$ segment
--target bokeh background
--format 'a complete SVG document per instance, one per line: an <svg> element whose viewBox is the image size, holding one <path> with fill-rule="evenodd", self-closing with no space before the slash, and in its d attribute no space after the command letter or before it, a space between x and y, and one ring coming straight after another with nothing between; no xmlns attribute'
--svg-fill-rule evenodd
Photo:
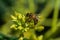
<svg viewBox="0 0 60 40"><path fill-rule="evenodd" d="M41 32L36 31L36 35L38 35L38 36L42 34L44 35L44 36L43 40L49 39L50 40L56 40L54 39L59 40L60 40L60 0L0 0L0 34L7 35L9 35L10 29L11 28L9 28L12 23L11 20L10 15L14 15L15 10L16 11L21 13L24 14L27 12L31 12L36 14L37 15L42 15L44 19L43 23L42 24L44 25L45 29Z"/></svg>

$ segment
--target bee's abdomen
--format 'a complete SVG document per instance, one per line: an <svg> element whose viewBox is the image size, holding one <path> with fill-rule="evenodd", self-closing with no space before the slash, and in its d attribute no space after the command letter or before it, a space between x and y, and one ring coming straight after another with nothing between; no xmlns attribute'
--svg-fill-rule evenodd
<svg viewBox="0 0 60 40"><path fill-rule="evenodd" d="M38 19L36 19L38 18L34 19L34 24L35 26L38 22Z"/></svg>

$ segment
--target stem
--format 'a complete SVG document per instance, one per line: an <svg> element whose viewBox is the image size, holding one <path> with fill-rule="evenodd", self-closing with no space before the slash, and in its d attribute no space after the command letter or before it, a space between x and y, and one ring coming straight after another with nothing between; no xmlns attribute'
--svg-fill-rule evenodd
<svg viewBox="0 0 60 40"><path fill-rule="evenodd" d="M53 8L53 4L51 0L49 1L48 2L46 6L43 10L39 15L40 16L44 17L43 18L43 21L40 22L41 23L45 22L44 21L44 20L46 20L47 15L48 17Z"/></svg>
<svg viewBox="0 0 60 40"><path fill-rule="evenodd" d="M52 37L53 36L54 36L55 31L56 33L57 27L57 21L58 19L57 20L58 16L59 4L59 0L55 0L55 4L53 17L52 23L52 27L51 30L46 33L45 38L46 39L48 39Z"/></svg>
<svg viewBox="0 0 60 40"><path fill-rule="evenodd" d="M58 17L59 5L59 0L56 0L55 8L54 11L52 23L52 31L55 31L57 24Z"/></svg>
<svg viewBox="0 0 60 40"><path fill-rule="evenodd" d="M53 5L52 1L48 1L48 2L46 6L42 12L39 14L41 15L45 18L49 15L53 8Z"/></svg>

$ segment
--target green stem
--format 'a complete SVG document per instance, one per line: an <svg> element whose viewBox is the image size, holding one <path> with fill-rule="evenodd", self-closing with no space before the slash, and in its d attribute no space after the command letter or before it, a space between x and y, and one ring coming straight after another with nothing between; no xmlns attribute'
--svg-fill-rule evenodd
<svg viewBox="0 0 60 40"><path fill-rule="evenodd" d="M40 15L41 15L45 18L49 15L53 8L53 4L52 1L48 1L47 5L45 7L41 13Z"/></svg>
<svg viewBox="0 0 60 40"><path fill-rule="evenodd" d="M47 38L48 39L52 37L53 36L55 35L52 35L56 32L57 28L57 24L58 16L59 4L59 0L54 0L55 2L54 13L53 15L52 26L51 30L48 31L45 36L45 40Z"/></svg>
<svg viewBox="0 0 60 40"><path fill-rule="evenodd" d="M53 8L53 4L51 0L49 1L48 2L44 9L43 10L39 15L40 16L42 16L43 21L40 22L41 23L45 22L44 21L44 20L46 20L47 15L48 17Z"/></svg>
<svg viewBox="0 0 60 40"><path fill-rule="evenodd" d="M59 0L56 0L55 8L54 11L52 23L52 31L55 31L57 24L58 17L59 5Z"/></svg>

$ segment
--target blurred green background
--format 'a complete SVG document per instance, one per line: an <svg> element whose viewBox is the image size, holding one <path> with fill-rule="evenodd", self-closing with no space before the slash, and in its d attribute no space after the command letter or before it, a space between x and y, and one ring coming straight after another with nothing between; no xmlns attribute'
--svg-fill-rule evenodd
<svg viewBox="0 0 60 40"><path fill-rule="evenodd" d="M37 30L36 35L40 35L43 34L44 36L43 40L54 40L56 38L58 40L59 39L60 40L60 35L59 37L60 33L60 30L59 32L60 28L60 0L0 0L0 33L4 34L5 35L9 35L10 30L9 26L10 28L10 24L11 26L12 24L11 20L10 15L14 15L15 10L16 11L21 13L24 14L27 12L31 12L34 13L39 16L42 15L44 19L42 20L45 20L41 23L45 26L45 28L42 32L38 32Z"/></svg>

